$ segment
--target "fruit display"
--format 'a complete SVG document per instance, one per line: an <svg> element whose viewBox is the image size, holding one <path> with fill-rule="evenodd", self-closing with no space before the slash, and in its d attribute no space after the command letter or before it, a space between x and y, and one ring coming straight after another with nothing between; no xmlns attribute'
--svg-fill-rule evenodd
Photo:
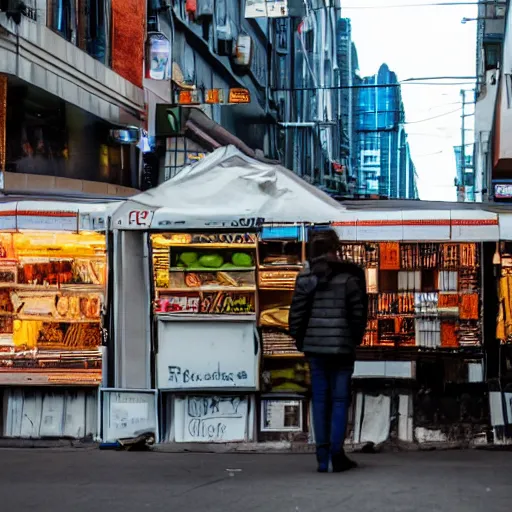
<svg viewBox="0 0 512 512"><path fill-rule="evenodd" d="M254 265L254 260L251 254L239 251L235 252L225 251L221 252L199 251L184 251L173 255L173 268L180 269L185 269L193 271L231 270L234 269L251 269Z"/></svg>

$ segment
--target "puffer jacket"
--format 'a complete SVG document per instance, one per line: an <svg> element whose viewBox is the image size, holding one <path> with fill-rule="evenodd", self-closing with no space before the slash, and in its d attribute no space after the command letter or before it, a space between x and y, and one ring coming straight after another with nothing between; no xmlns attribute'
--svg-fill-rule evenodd
<svg viewBox="0 0 512 512"><path fill-rule="evenodd" d="M289 315L289 332L296 342L298 350L313 355L333 355L354 356L356 347L362 343L367 321L368 305L365 274L363 269L356 265L322 257L312 261L309 266L297 278Z"/></svg>

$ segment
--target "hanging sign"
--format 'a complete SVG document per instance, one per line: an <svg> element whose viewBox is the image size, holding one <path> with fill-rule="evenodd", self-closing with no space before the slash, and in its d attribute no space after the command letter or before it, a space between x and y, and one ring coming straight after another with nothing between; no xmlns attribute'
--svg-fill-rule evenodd
<svg viewBox="0 0 512 512"><path fill-rule="evenodd" d="M148 33L147 46L146 69L146 78L154 80L170 80L170 61L171 47L170 42L163 33L156 32L154 33Z"/></svg>
<svg viewBox="0 0 512 512"><path fill-rule="evenodd" d="M247 104L251 102L250 92L246 89L242 88L233 88L229 90L229 96L228 103L235 104Z"/></svg>

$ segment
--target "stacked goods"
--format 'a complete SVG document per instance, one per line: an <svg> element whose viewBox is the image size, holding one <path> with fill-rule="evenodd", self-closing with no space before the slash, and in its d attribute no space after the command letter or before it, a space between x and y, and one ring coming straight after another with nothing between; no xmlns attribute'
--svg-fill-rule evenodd
<svg viewBox="0 0 512 512"><path fill-rule="evenodd" d="M259 270L259 285L261 288L276 289L294 289L295 283L298 273L293 271L283 270Z"/></svg>
<svg viewBox="0 0 512 512"><path fill-rule="evenodd" d="M161 288L167 288L169 285L169 283L170 252L168 248L164 247L153 247L153 265L155 285Z"/></svg>
<svg viewBox="0 0 512 512"><path fill-rule="evenodd" d="M263 342L263 350L266 355L270 355L287 354L296 352L295 340L288 334L279 330L278 329L264 329L262 334Z"/></svg>

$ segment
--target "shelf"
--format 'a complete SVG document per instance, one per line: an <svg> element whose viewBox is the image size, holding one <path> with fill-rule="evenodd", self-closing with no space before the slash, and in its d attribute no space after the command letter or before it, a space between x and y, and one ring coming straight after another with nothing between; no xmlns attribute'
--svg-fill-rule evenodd
<svg viewBox="0 0 512 512"><path fill-rule="evenodd" d="M243 244L235 243L231 244L227 243L194 243L186 244L172 243L166 244L158 243L154 245L154 249L167 248L187 248L210 249L248 249L255 250L257 246L254 244Z"/></svg>
<svg viewBox="0 0 512 512"><path fill-rule="evenodd" d="M4 289L8 288L13 289L33 291L40 292L53 291L51 292L66 291L104 291L104 285L84 284L74 284L52 285L35 285L29 284L7 283L0 283L0 289Z"/></svg>
<svg viewBox="0 0 512 512"><path fill-rule="evenodd" d="M236 314L216 314L194 313L155 313L156 318L161 321L196 321L243 322L247 321L256 322L256 314L248 314L244 313Z"/></svg>
<svg viewBox="0 0 512 512"><path fill-rule="evenodd" d="M299 271L303 269L305 265L299 264L276 264L274 265L261 265L258 267L260 271L269 271L290 270L295 270Z"/></svg>
<svg viewBox="0 0 512 512"><path fill-rule="evenodd" d="M100 318L86 319L77 319L61 318L47 317L37 316L23 315L21 316L17 314L15 320L26 321L38 321L48 323L60 323L73 324L88 323L93 324L100 323Z"/></svg>
<svg viewBox="0 0 512 512"><path fill-rule="evenodd" d="M304 358L304 354L303 353L291 354L293 353L286 354L288 353L278 354L267 354L263 353L264 358L275 359L281 359L285 358L292 359L300 359Z"/></svg>
<svg viewBox="0 0 512 512"><path fill-rule="evenodd" d="M228 273L230 272L255 271L257 267L240 267L225 269L219 268L215 269L211 268L211 269L207 268L201 269L195 270L197 269L190 269L177 267L173 267L169 268L169 272L183 272L206 273L223 272Z"/></svg>
<svg viewBox="0 0 512 512"><path fill-rule="evenodd" d="M275 287L261 287L260 285L259 290L262 291L270 291L289 292L293 292L295 288L296 287L281 287L283 288Z"/></svg>
<svg viewBox="0 0 512 512"><path fill-rule="evenodd" d="M244 292L256 292L256 286L245 287L241 286L240 287L232 286L203 286L199 287L194 287L172 288L156 288L157 293L173 293L196 292L229 292L233 291Z"/></svg>

